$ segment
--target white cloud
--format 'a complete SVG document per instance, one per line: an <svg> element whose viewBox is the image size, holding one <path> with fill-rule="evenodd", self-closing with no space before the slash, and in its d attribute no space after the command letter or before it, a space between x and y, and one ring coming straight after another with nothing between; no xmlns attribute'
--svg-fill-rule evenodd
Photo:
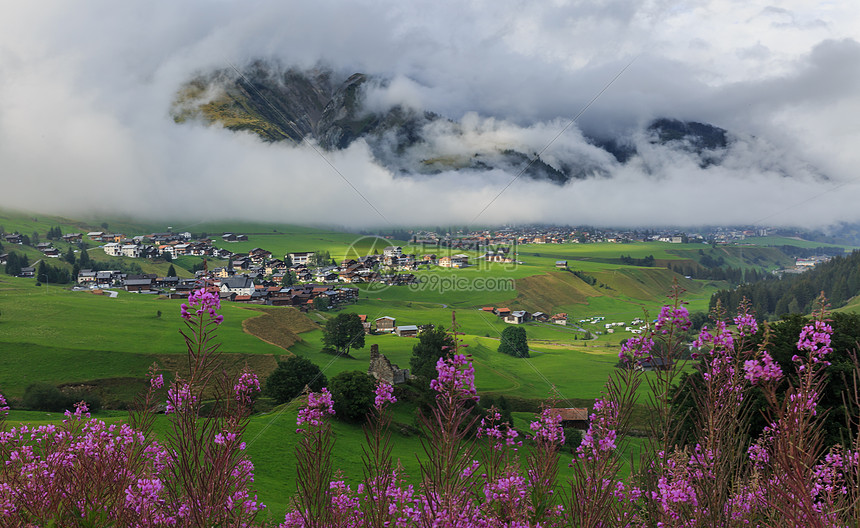
<svg viewBox="0 0 860 528"><path fill-rule="evenodd" d="M482 222L529 221L616 224L765 222L816 225L857 220L860 123L851 118L860 108L860 12L851 0L822 3L788 0L775 9L766 1L715 0L696 2L617 0L602 3L493 1L284 3L274 0L242 2L5 2L0 9L0 204L43 211L106 212L208 219L226 209L232 216L283 221L372 224L385 222L311 147L265 144L254 137L196 125L176 126L167 112L176 89L195 72L246 64L257 57L307 67L323 62L347 74L358 70L391 78L389 85L367 92L376 107L397 103L441 113L461 125L462 135L432 134L433 148L466 154L475 148L509 143L536 152L635 56L635 62L543 156L551 165L563 156L577 156L604 169L609 176L575 182L563 188L519 178L481 217ZM499 171L446 173L412 179L396 176L376 164L367 146L360 141L345 151L324 155L390 222L468 222L516 175ZM684 155L652 148L640 138L641 158L622 166L587 144L581 134L606 135L633 130L657 116L703 121L728 128L743 138L719 167L704 168ZM824 184L809 167L818 168L831 179ZM772 168L790 172L791 179L778 175Z"/></svg>

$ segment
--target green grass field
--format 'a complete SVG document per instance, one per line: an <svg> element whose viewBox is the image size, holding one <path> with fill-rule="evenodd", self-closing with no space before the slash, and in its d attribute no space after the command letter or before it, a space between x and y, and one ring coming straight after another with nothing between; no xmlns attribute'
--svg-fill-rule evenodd
<svg viewBox="0 0 860 528"><path fill-rule="evenodd" d="M727 283L686 279L665 267L669 264L697 265L704 255L721 258L732 267L760 266L769 270L790 259L770 245L790 244L813 248L824 244L774 238L757 240L757 246L717 247L660 243L530 245L518 247L520 264L483 264L461 269L419 269L420 284L385 288L362 285L359 302L341 309L373 318L395 316L398 325L430 323L450 328L454 311L465 352L471 354L476 366L476 384L481 394L537 401L553 397L563 404L587 407L601 391L617 360L619 341L634 334L621 330L600 336L606 322L630 322L637 317L655 317L676 280L691 311L706 311L711 294ZM144 386L148 366L156 361L168 375L182 369L185 355L178 301L120 291L116 298L49 285L35 286L35 280L0 276L0 391L14 400L21 398L27 386L35 381L92 386L109 405L127 402ZM338 312L301 314L290 308L259 307L225 303L221 311L226 321L217 331L227 369L235 372L247 363L264 378L287 353L309 357L330 377L347 370L367 371L370 346L375 343L392 362L408 368L415 339L386 335L367 336L365 347L351 350L352 359L322 354L322 323ZM165 230L207 232L219 246L239 252L262 246L278 258L293 251L328 251L335 260L377 252L392 244L404 245L405 252L447 254L447 250L411 246L395 241L357 235L335 230L262 223L206 222L159 224L109 218L109 230L135 234ZM253 416L247 433L248 451L257 467L257 488L278 521L296 484L292 456L296 443L295 408L279 408L275 412ZM484 305L549 313L567 312L571 323L568 327L533 322L523 325L530 340L531 358L517 359L497 353L499 337L507 325L494 315L480 310ZM64 232L100 230L101 219L92 223L0 211L0 226L28 234L61 224ZM336 464L353 484L361 473L359 452L363 437L360 428L336 422ZM419 474L415 454L421 450L418 436L396 434L395 455L411 479ZM41 413L14 411L9 423L58 419ZM394 407L396 420L414 426L414 408L404 404ZM165 275L170 263L136 260L144 272ZM199 257L183 257L174 264L181 276L188 276ZM637 258L655 257L653 268L622 264L621 255ZM219 239L221 232L247 233L248 242L226 244ZM97 248L89 250L93 261L128 262L132 259L110 258ZM33 263L42 256L36 249L18 246L4 249L24 252ZM583 273L587 280L554 266L557 260L567 260L570 269ZM642 448L643 439L633 439L624 449L625 456ZM526 430L530 416L516 412L517 427ZM166 434L167 420L158 418L155 433ZM577 322L597 315L606 318L599 324ZM120 420L124 414L106 410L105 419ZM854 301L842 309L860 311L860 301ZM55 243L63 252L69 245Z"/></svg>

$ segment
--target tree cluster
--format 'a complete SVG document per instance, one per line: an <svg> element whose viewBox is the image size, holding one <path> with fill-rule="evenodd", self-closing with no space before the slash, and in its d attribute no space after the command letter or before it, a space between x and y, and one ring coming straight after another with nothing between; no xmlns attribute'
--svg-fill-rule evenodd
<svg viewBox="0 0 860 528"><path fill-rule="evenodd" d="M58 240L62 238L63 234L60 227L56 226L49 229L46 235L46 239L51 240Z"/></svg>
<svg viewBox="0 0 860 528"><path fill-rule="evenodd" d="M645 267L653 267L655 264L655 260L652 254L640 259L634 258L629 255L620 255L620 261L624 264Z"/></svg>
<svg viewBox="0 0 860 528"><path fill-rule="evenodd" d="M64 268L59 268L46 264L44 260L39 262L39 265L36 271L36 277L37 282L44 281L51 284L66 284L72 281L70 272Z"/></svg>
<svg viewBox="0 0 860 528"><path fill-rule="evenodd" d="M813 302L822 291L835 308L841 306L860 292L860 252L856 251L845 257L834 257L831 261L819 264L813 269L799 275L788 275L779 280L771 280L745 284L731 290L720 290L712 295L709 306L713 309L719 301L725 308L737 306L741 299L745 298L749 300L755 313L760 317L769 317L792 313L809 313Z"/></svg>
<svg viewBox="0 0 860 528"><path fill-rule="evenodd" d="M326 251L315 251L309 260L311 265L317 267L321 267L329 265L333 262L332 261L329 251L325 250Z"/></svg>
<svg viewBox="0 0 860 528"><path fill-rule="evenodd" d="M12 252L8 255L5 267L5 273L12 276L18 276L21 274L22 268L30 266L27 256L16 252Z"/></svg>
<svg viewBox="0 0 860 528"><path fill-rule="evenodd" d="M364 420L374 401L374 391L376 384L375 379L362 371L346 371L338 374L332 378L329 387L333 400L333 406L336 416L346 421L356 423Z"/></svg>

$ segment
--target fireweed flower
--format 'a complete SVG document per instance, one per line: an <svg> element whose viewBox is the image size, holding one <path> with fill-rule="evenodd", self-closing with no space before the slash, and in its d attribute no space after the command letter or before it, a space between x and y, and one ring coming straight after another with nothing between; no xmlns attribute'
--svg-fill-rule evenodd
<svg viewBox="0 0 860 528"><path fill-rule="evenodd" d="M458 354L451 358L439 358L436 367L438 373L438 377L430 382L430 388L440 393L444 392L449 388L458 393L478 402L479 398L474 383L474 378L475 370L468 356Z"/></svg>
<svg viewBox="0 0 860 528"><path fill-rule="evenodd" d="M192 406L196 401L196 396L192 394L191 388L188 383L178 379L168 390L168 399L166 405L165 414L169 414L185 410Z"/></svg>
<svg viewBox="0 0 860 528"><path fill-rule="evenodd" d="M207 292L203 289L199 289L191 292L189 295L187 304L183 303L180 308L181 316L184 320L189 320L193 317L192 312L198 316L208 313L210 319L219 325L223 320L223 317L215 312L216 309L220 309L220 298L217 293Z"/></svg>
<svg viewBox="0 0 860 528"><path fill-rule="evenodd" d="M814 324L804 326L800 334L797 345L797 349L801 351L806 351L810 356L813 363L821 363L826 366L831 364L823 359L832 351L831 342L832 329L830 325L823 321L815 321ZM798 361L796 354L792 359Z"/></svg>
<svg viewBox="0 0 860 528"><path fill-rule="evenodd" d="M507 423L499 423L501 419L501 414L497 412L492 407L487 413L486 417L481 419L480 426L477 430L476 435L477 438L485 437L490 438L493 449L501 451L504 446L521 446L522 442L516 440L520 434Z"/></svg>
<svg viewBox="0 0 860 528"><path fill-rule="evenodd" d="M762 354L762 358L758 360L754 359L745 361L744 364L745 378L754 384L760 381L764 382L774 380L778 380L782 378L783 374L779 365L775 363L768 352L764 351Z"/></svg>
<svg viewBox="0 0 860 528"><path fill-rule="evenodd" d="M394 389L393 386L383 381L379 381L375 389L375 395L374 404L377 410L381 410L387 404L396 402L397 400L393 393Z"/></svg>
<svg viewBox="0 0 860 528"><path fill-rule="evenodd" d="M688 310L683 305L676 308L670 305L665 305L662 308L654 327L655 332L666 334L670 333L668 327L674 327L681 331L687 331L691 326Z"/></svg>
<svg viewBox="0 0 860 528"><path fill-rule="evenodd" d="M617 430L619 411L617 403L608 399L597 399L594 405L594 412L590 417L589 428L583 436L581 444L577 449L577 457L592 461L596 461L605 453L616 449Z"/></svg>
<svg viewBox="0 0 860 528"><path fill-rule="evenodd" d="M727 329L724 321L718 321L715 326L716 332L711 334L707 326L703 326L698 338L693 342L693 346L697 348L701 348L710 343L714 349L719 349L729 351L734 351L734 341L732 335Z"/></svg>
<svg viewBox="0 0 860 528"><path fill-rule="evenodd" d="M260 384L257 376L246 367L243 371L234 387L234 391L236 399L239 402L246 405L251 403L253 395L261 391Z"/></svg>
<svg viewBox="0 0 860 528"><path fill-rule="evenodd" d="M530 439L537 440L541 440L548 443L554 443L561 444L565 442L565 437L561 423L561 414L549 408L542 409L539 419L530 423L530 428L533 434Z"/></svg>
<svg viewBox="0 0 860 528"><path fill-rule="evenodd" d="M623 345L619 354L619 359L623 359L631 357L637 359L643 358L646 359L650 359L652 354L652 350L655 344L653 339L647 335L639 335L628 339Z"/></svg>
<svg viewBox="0 0 860 528"><path fill-rule="evenodd" d="M734 318L734 322L738 329L738 332L741 337L753 335L757 333L758 328L756 320L754 316L750 314L739 314Z"/></svg>
<svg viewBox="0 0 860 528"><path fill-rule="evenodd" d="M323 388L319 393L310 393L308 396L308 404L299 411L297 419L297 425L301 426L306 424L312 427L317 427L321 426L326 415L334 415L333 402L332 397L327 388ZM304 428L298 428L297 432L303 432Z"/></svg>

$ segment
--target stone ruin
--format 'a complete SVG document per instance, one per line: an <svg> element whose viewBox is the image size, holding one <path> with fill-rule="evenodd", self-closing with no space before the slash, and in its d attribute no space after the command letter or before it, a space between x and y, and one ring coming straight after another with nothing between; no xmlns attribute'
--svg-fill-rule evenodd
<svg viewBox="0 0 860 528"><path fill-rule="evenodd" d="M392 385L404 383L411 377L408 369L400 369L397 364L392 364L387 357L379 352L377 344L372 344L370 351L370 362L368 370L368 374L378 380L382 380Z"/></svg>

